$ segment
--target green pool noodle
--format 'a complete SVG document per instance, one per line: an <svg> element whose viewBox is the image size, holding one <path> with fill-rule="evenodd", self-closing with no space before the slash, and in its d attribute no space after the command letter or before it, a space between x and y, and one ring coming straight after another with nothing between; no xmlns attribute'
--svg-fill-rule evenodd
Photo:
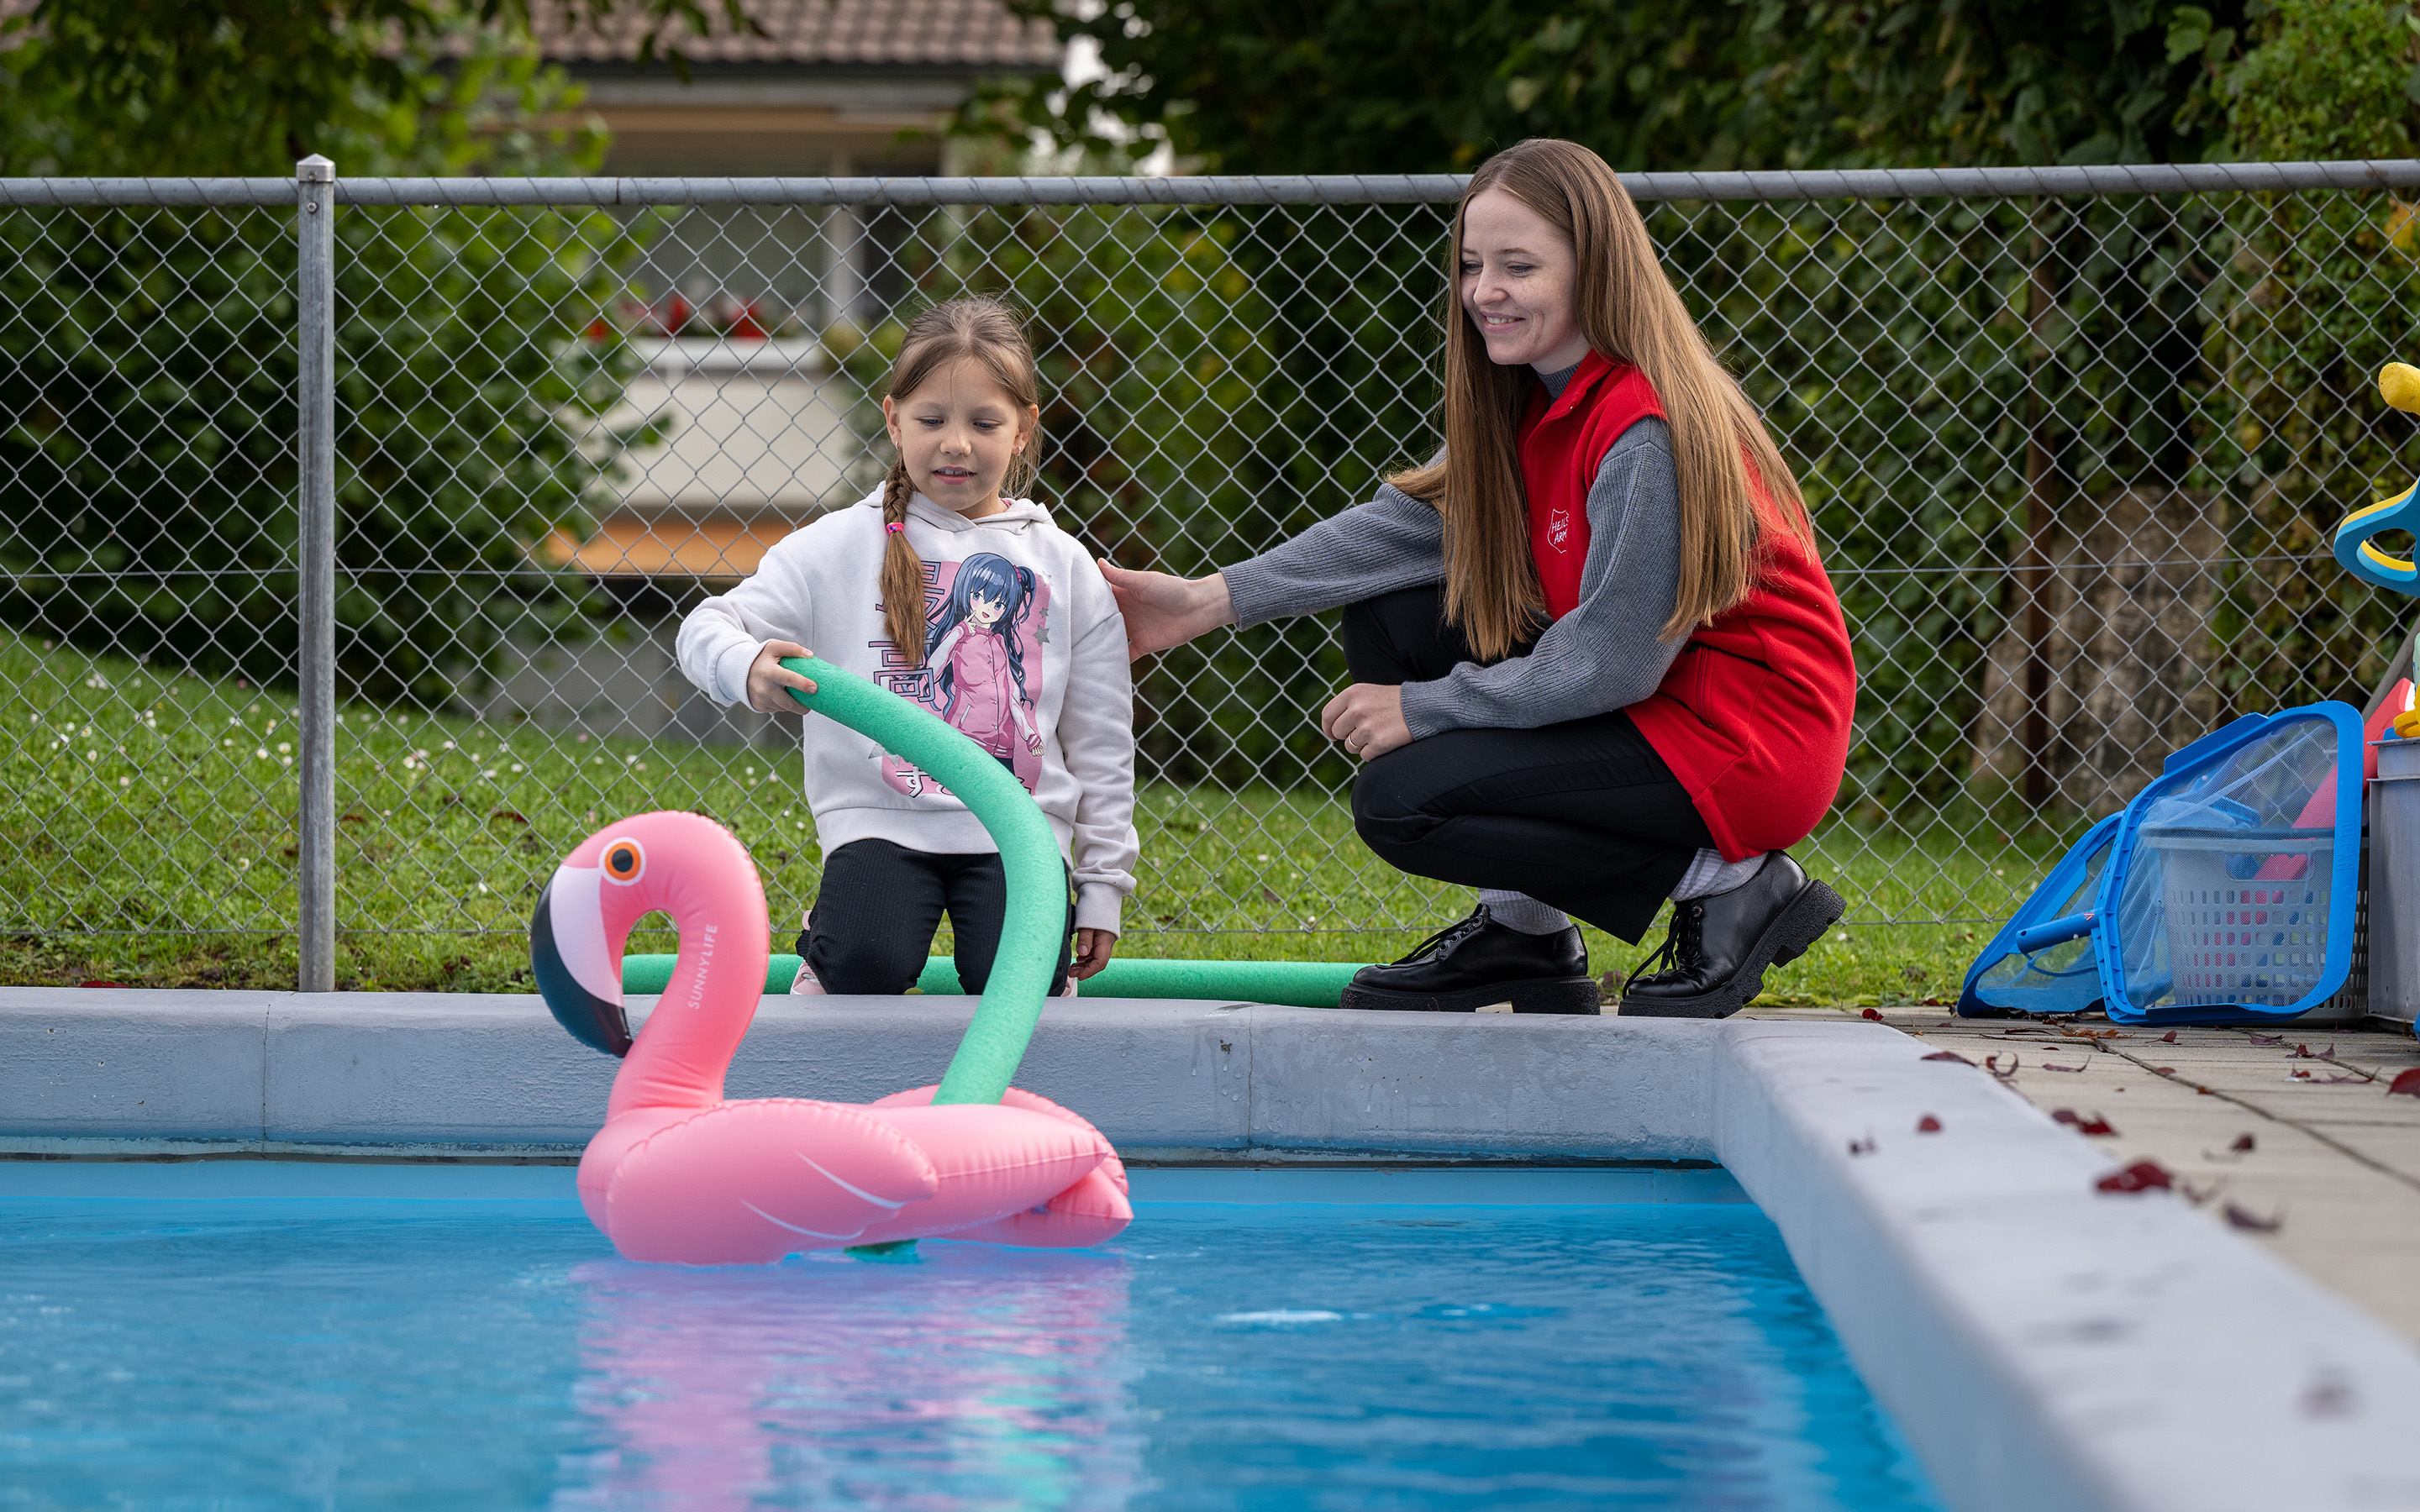
<svg viewBox="0 0 2420 1512"><path fill-rule="evenodd" d="M1103 971L1078 984L1082 996L1159 999L1212 999L1312 1008L1338 1008L1342 989L1360 967L1356 964L1185 960L1131 959L1112 961ZM623 970L624 991L635 995L659 995L668 984L676 955L626 955ZM930 957L916 985L928 995L957 995L963 992L952 957ZM796 954L774 954L769 960L765 993L783 995L791 992L801 960Z"/></svg>
<svg viewBox="0 0 2420 1512"><path fill-rule="evenodd" d="M1135 959L1112 961L1100 972L1078 984L1082 996L1173 999L1212 999L1315 1008L1338 1008L1342 989L1360 967L1356 964ZM931 957L917 984L924 994L939 995L963 993L952 958Z"/></svg>
<svg viewBox="0 0 2420 1512"><path fill-rule="evenodd" d="M1007 886L1001 942L985 990L935 1094L936 1103L995 1103L1008 1089L1028 1046L1063 948L1065 874L1056 838L1030 793L998 760L931 713L865 679L814 657L790 657L780 665L816 683L814 695L789 690L797 703L857 732L940 781L983 824L1001 856Z"/></svg>

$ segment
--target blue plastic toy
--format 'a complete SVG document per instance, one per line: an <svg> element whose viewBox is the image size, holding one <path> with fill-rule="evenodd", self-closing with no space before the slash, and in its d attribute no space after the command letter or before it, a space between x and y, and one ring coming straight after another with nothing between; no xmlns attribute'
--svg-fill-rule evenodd
<svg viewBox="0 0 2420 1512"><path fill-rule="evenodd" d="M2334 553L2341 565L2361 579L2408 594L2420 595L2420 567L2413 561L2391 555L2372 544L2372 537L2386 531L2399 531L2420 535L2420 480L2399 494L2354 512L2339 525L2333 539ZM2420 413L2420 368L2395 362L2381 371L2381 393L2389 404L2406 412Z"/></svg>

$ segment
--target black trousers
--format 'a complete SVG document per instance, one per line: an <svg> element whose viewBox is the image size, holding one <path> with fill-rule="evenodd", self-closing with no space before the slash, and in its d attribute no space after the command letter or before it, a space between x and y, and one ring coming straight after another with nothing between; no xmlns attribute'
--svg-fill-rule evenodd
<svg viewBox="0 0 2420 1512"><path fill-rule="evenodd" d="M1450 883L1522 892L1633 943L1646 932L1698 850L1714 842L1685 790L1624 712L1614 712L1531 729L1456 729L1420 739L1366 764L1353 789L1356 829L1373 852L1403 872ZM1441 586L1388 594L1344 609L1342 632L1349 671L1356 682L1388 685L1436 680L1461 662L1478 662L1462 633L1444 620Z"/></svg>
<svg viewBox="0 0 2420 1512"><path fill-rule="evenodd" d="M829 852L808 927L799 937L798 949L828 994L900 995L915 983L926 963L939 919L946 910L953 923L955 964L962 986L970 994L983 992L999 946L1004 917L1006 887L1003 866L997 853L937 854L913 851L887 841L868 838ZM1050 993L1063 992L1067 980L1068 951L1063 948ZM1073 908L1068 903L1066 933L1072 936Z"/></svg>

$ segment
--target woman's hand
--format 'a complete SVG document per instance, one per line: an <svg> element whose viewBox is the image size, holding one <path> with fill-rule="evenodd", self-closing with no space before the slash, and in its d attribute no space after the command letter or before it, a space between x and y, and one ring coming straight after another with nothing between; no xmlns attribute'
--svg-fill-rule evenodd
<svg viewBox="0 0 2420 1512"><path fill-rule="evenodd" d="M1327 738L1341 742L1348 752L1366 762L1409 744L1413 740L1403 713L1401 687L1388 685L1353 684L1329 702L1321 715L1321 729Z"/></svg>
<svg viewBox="0 0 2420 1512"><path fill-rule="evenodd" d="M1071 980L1079 980L1095 975L1109 963L1117 944L1117 936L1109 931L1096 929L1078 929L1076 933L1077 957L1068 970Z"/></svg>
<svg viewBox="0 0 2420 1512"><path fill-rule="evenodd" d="M1127 631L1130 661L1180 645L1209 630L1234 623L1234 613L1225 579L1218 573L1188 580L1164 573L1130 571L1102 560L1098 564L1114 594Z"/></svg>
<svg viewBox="0 0 2420 1512"><path fill-rule="evenodd" d="M783 657L809 657L814 654L804 646L783 640L766 641L748 671L745 692L750 708L766 713L796 712L799 707L787 694L790 687L811 695L817 690L815 682L779 664Z"/></svg>

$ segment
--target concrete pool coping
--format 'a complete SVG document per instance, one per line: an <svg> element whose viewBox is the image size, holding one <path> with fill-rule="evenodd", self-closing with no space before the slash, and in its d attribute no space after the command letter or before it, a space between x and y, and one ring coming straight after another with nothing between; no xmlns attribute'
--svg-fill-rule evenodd
<svg viewBox="0 0 2420 1512"><path fill-rule="evenodd" d="M1018 1083L1080 1110L1137 1161L1196 1166L1505 1164L1635 1171L1645 1189L1703 1190L1691 1174L1718 1164L1774 1221L1866 1381L1906 1434L1948 1504L1962 1509L2420 1509L2420 1479L2399 1440L2420 1400L2420 1355L2374 1319L2172 1196L2097 1193L2113 1162L1987 1074L1882 1024L1357 1014L1231 1003L1075 999L1049 1004ZM380 1161L563 1162L596 1128L615 1064L567 1039L533 996L0 989L0 1153L39 1160L312 1156ZM970 998L768 998L733 1067L729 1093L867 1100L937 1077L971 1009Z"/></svg>

